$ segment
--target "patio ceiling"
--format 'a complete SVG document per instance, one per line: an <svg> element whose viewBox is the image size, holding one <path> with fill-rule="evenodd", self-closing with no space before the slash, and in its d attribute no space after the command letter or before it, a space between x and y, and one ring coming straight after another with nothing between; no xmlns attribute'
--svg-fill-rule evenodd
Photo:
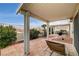
<svg viewBox="0 0 79 59"><path fill-rule="evenodd" d="M30 16L37 18L41 20L49 22L62 19L66 19L73 18L74 15L77 9L78 5L79 4L73 3L23 3L20 7L17 12L28 11L30 14Z"/></svg>

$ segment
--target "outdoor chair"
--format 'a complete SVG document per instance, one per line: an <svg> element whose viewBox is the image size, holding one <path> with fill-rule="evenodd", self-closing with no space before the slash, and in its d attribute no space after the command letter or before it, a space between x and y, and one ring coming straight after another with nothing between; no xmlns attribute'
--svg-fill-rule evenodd
<svg viewBox="0 0 79 59"><path fill-rule="evenodd" d="M52 52L50 55L52 55L54 51L55 52L60 53L60 54L65 55L66 55L65 50L65 45L57 42L53 41L46 40L46 42L49 48Z"/></svg>

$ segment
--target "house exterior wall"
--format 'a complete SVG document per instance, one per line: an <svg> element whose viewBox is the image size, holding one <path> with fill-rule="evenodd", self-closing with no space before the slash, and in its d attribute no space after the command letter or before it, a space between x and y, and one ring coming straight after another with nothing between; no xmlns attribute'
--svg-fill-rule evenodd
<svg viewBox="0 0 79 59"><path fill-rule="evenodd" d="M74 44L79 55L79 11L74 20Z"/></svg>

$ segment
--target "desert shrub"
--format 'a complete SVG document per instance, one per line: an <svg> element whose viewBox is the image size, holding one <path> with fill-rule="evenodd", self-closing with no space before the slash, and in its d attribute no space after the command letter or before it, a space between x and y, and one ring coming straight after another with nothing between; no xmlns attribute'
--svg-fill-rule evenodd
<svg viewBox="0 0 79 59"><path fill-rule="evenodd" d="M16 29L11 26L0 26L0 48L4 48L10 44L16 41L17 37L16 39L17 32L16 34Z"/></svg>
<svg viewBox="0 0 79 59"><path fill-rule="evenodd" d="M38 36L40 32L39 31L35 29L31 29L30 32L30 38L31 40L34 39L38 38Z"/></svg>

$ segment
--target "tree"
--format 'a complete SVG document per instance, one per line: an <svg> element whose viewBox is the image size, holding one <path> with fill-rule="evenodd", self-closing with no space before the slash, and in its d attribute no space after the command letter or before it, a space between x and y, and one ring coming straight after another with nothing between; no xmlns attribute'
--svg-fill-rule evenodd
<svg viewBox="0 0 79 59"><path fill-rule="evenodd" d="M46 36L46 24L44 24L40 27L43 27L44 31L43 29L44 33L44 36Z"/></svg>

